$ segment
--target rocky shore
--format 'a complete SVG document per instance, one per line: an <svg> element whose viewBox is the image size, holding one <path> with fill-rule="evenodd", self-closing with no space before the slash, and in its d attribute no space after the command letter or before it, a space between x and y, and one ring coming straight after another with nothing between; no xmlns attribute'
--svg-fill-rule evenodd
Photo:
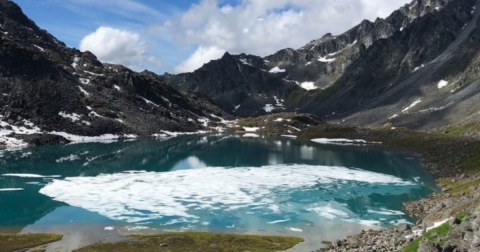
<svg viewBox="0 0 480 252"><path fill-rule="evenodd" d="M402 224L392 229L372 230L366 230L356 235L350 236L342 240L328 242L329 247L315 251L338 252L344 251L355 252L373 251L378 252L451 252L458 251L475 252L480 251L480 175L478 171L480 167L480 139L436 132L415 132L403 129L397 129L388 125L377 129L369 129L351 128L328 125L321 125L304 131L299 134L300 139L308 140L314 138L340 138L363 139L369 142L382 143L383 146L420 154L425 168L434 174L438 175L437 183L440 191L420 200L403 204L405 211L419 220L414 225Z"/></svg>

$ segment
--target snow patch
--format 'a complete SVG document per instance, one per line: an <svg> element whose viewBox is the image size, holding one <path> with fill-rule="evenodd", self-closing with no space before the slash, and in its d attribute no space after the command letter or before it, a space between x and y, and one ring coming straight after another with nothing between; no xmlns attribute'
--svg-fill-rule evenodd
<svg viewBox="0 0 480 252"><path fill-rule="evenodd" d="M321 55L318 59L319 62L326 63L330 63L336 60L336 58L332 58L328 59L327 56L322 57Z"/></svg>
<svg viewBox="0 0 480 252"><path fill-rule="evenodd" d="M247 132L256 132L261 128L257 127L243 127L243 129Z"/></svg>
<svg viewBox="0 0 480 252"><path fill-rule="evenodd" d="M49 134L61 136L70 141L74 143L109 143L117 141L123 139L134 139L138 137L135 135L127 135L129 134L121 135L106 134L99 136L83 136L75 135L64 132L59 132L53 131L55 132L50 132Z"/></svg>
<svg viewBox="0 0 480 252"><path fill-rule="evenodd" d="M93 76L99 76L97 77L105 76L103 74L99 74L84 70L84 73L86 73Z"/></svg>
<svg viewBox="0 0 480 252"><path fill-rule="evenodd" d="M445 87L449 84L449 82L445 80L440 80L437 85L438 89L441 89Z"/></svg>
<svg viewBox="0 0 480 252"><path fill-rule="evenodd" d="M420 99L415 100L411 105L410 105L402 110L402 113L406 113L407 112L411 109L418 105L420 103L421 103L422 100Z"/></svg>
<svg viewBox="0 0 480 252"><path fill-rule="evenodd" d="M278 67L275 67L268 71L271 73L283 73L287 71L285 69L281 69L277 66Z"/></svg>
<svg viewBox="0 0 480 252"><path fill-rule="evenodd" d="M87 96L87 97L91 95L81 87L79 86L77 86L80 91L86 96Z"/></svg>
<svg viewBox="0 0 480 252"><path fill-rule="evenodd" d="M423 64L419 66L414 69L413 72L415 72L421 69L422 68L424 68L426 66Z"/></svg>
<svg viewBox="0 0 480 252"><path fill-rule="evenodd" d="M299 86L304 89L307 90L314 90L318 89L318 87L314 85L316 84L313 82L302 82L304 83L300 83Z"/></svg>
<svg viewBox="0 0 480 252"><path fill-rule="evenodd" d="M34 47L35 47L41 51L41 52L45 52L45 49L37 45L34 45Z"/></svg>
<svg viewBox="0 0 480 252"><path fill-rule="evenodd" d="M73 63L71 65L75 70L78 66L78 62L79 64L80 58L77 56L75 56L73 60Z"/></svg>
<svg viewBox="0 0 480 252"><path fill-rule="evenodd" d="M241 58L239 59L241 63L245 65L252 66L253 68L253 66L247 59Z"/></svg>
<svg viewBox="0 0 480 252"><path fill-rule="evenodd" d="M141 96L138 96L143 100L144 100L145 103L150 104L156 107L161 107L159 105Z"/></svg>
<svg viewBox="0 0 480 252"><path fill-rule="evenodd" d="M69 114L65 112L61 111L63 112L59 112L59 115L64 118L69 119L73 122L76 122L80 120L82 116L75 113Z"/></svg>
<svg viewBox="0 0 480 252"><path fill-rule="evenodd" d="M91 81L90 79L86 78L79 78L79 81L84 85L89 85Z"/></svg>
<svg viewBox="0 0 480 252"><path fill-rule="evenodd" d="M265 112L270 113L274 111L275 109L275 107L271 104L266 104L264 108L263 109Z"/></svg>

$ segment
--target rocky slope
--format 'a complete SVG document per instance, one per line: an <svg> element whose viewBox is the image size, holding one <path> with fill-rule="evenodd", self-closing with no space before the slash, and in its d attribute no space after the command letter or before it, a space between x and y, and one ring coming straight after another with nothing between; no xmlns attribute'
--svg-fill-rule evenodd
<svg viewBox="0 0 480 252"><path fill-rule="evenodd" d="M91 52L83 52L67 47L28 18L16 4L8 0L0 0L0 144L17 145L23 143L8 136L28 134L27 135L48 133L60 135L70 140L74 140L79 138L68 134L88 136L119 137L148 136L166 131L177 132L207 130L205 121L220 121L214 116L226 116L220 109L203 96L190 94L184 95L166 85L159 76L149 72L136 73L125 67L118 65L102 64Z"/></svg>
<svg viewBox="0 0 480 252"><path fill-rule="evenodd" d="M193 73L189 73L177 75L168 75L164 76L167 83L183 92L193 92L202 94L209 97L218 104L226 111L233 114L241 116L250 116L261 115L267 113L284 111L286 109L285 99L288 94L302 91L296 84L285 79L287 75L284 70L278 69L271 70L266 61L259 57L245 54L237 55L233 55L226 53L221 59L212 61Z"/></svg>
<svg viewBox="0 0 480 252"><path fill-rule="evenodd" d="M222 59L205 64L202 68L192 73L166 77L167 83L181 91L190 91L205 94L221 105L226 111L242 116L281 111L297 111L313 113L325 119L350 125L375 126L390 122L397 126L405 126L416 129L435 128L451 124L480 122L480 110L473 105L480 99L477 80L480 76L478 41L480 30L477 25L479 13L477 0L415 0L392 13L389 17L371 22L366 20L343 34L336 36L329 34L311 42L297 50L285 49L264 58L248 55L225 55ZM282 102L275 106L277 100Z"/></svg>

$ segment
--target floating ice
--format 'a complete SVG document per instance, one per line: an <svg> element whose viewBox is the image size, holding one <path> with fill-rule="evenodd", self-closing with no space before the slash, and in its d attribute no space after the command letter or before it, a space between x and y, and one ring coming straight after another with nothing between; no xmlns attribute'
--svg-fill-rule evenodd
<svg viewBox="0 0 480 252"><path fill-rule="evenodd" d="M11 192L18 191L22 191L25 189L21 188L0 188L0 192Z"/></svg>
<svg viewBox="0 0 480 252"><path fill-rule="evenodd" d="M11 177L28 178L59 178L62 176L58 175L47 175L29 174L4 174L1 176L7 177Z"/></svg>
<svg viewBox="0 0 480 252"><path fill-rule="evenodd" d="M275 165L260 167L218 168L205 168L164 172L127 172L108 175L100 175L96 177L73 177L62 180L54 180L39 192L61 202L96 212L112 219L132 223L161 219L165 217L176 218L183 218L190 221L198 221L201 215L200 211L229 211L262 209L271 213L280 213L282 209L281 203L275 201L276 195L296 192L322 189L327 191L332 190L338 192L341 188L330 188L334 184L341 187L348 188L361 186L362 190L358 191L356 195L369 195L373 193L379 193L402 194L416 186L414 182L401 179L397 177L368 171L341 167L314 166L304 165ZM346 217L341 211L330 210L325 212L334 216ZM395 187L390 190L379 185Z"/></svg>

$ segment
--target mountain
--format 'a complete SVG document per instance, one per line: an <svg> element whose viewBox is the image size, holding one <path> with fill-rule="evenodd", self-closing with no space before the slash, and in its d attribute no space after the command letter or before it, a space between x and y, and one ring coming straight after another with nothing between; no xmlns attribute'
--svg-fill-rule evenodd
<svg viewBox="0 0 480 252"><path fill-rule="evenodd" d="M11 132L16 133L37 134L48 133L60 135L74 134L84 136L96 136L107 134L149 136L167 131L184 132L191 132L205 129L204 124L205 120L218 121L217 116L224 116L224 112L202 95L194 94L182 94L165 84L162 78L148 71L137 73L123 66L101 63L91 52L83 52L70 48L39 27L24 14L18 5L8 0L0 0L0 132L7 133Z"/></svg>
<svg viewBox="0 0 480 252"><path fill-rule="evenodd" d="M389 17L371 22L366 20L341 35L335 36L328 34L307 44L299 49L285 49L264 58L250 55L226 55L221 59L209 62L195 72L165 77L166 82L180 91L197 92L206 95L228 112L241 116L249 116L265 113L284 111L298 111L311 113L340 124L371 127L390 123L415 129L435 128L451 124L463 124L480 121L480 111L477 105L480 100L479 69L480 49L478 42L480 29L477 25L480 7L476 0L415 0L392 13Z"/></svg>
<svg viewBox="0 0 480 252"><path fill-rule="evenodd" d="M201 68L192 73L165 76L166 82L180 91L199 93L209 97L226 111L239 116L248 116L261 115L267 112L281 111L285 110L284 98L289 94L303 91L294 83L285 79L287 75L284 71L270 68L267 61L257 56L247 55L243 54L239 55L233 55L226 53L221 59L212 61Z"/></svg>

